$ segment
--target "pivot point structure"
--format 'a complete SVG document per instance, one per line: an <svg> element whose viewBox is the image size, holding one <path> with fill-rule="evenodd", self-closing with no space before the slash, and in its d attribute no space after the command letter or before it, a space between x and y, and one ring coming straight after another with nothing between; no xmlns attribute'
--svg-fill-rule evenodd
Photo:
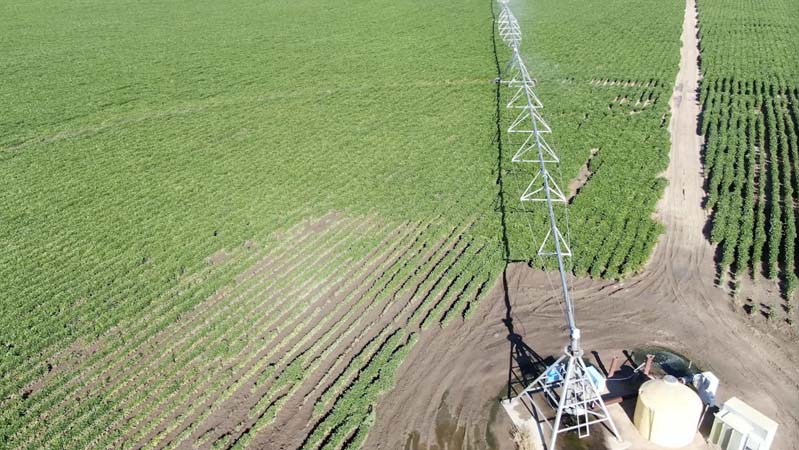
<svg viewBox="0 0 799 450"><path fill-rule="evenodd" d="M521 135L521 143L511 160L516 163L535 163L536 170L532 180L520 198L521 202L531 202L543 205L546 209L549 221L549 228L538 251L538 257L554 257L557 261L567 324L569 331L569 342L562 355L516 397L526 405L541 429L541 424L546 422L551 432L548 448L554 450L559 434L575 430L581 438L590 435L590 425L605 424L618 439L619 434L597 388L592 382L582 357L581 334L575 323L573 304L567 279L568 275L565 259L572 255L568 240L560 231L554 207L557 202L566 206L567 200L548 168L560 162L555 150L543 138L551 129L540 114L543 105L534 92L536 84L520 54L522 35L518 21L512 12L507 0L499 0L500 12L497 18L497 29L502 39L512 52L510 59L499 81L508 92L507 110L514 118L507 131L511 135ZM555 417L547 417L547 409L556 411Z"/></svg>

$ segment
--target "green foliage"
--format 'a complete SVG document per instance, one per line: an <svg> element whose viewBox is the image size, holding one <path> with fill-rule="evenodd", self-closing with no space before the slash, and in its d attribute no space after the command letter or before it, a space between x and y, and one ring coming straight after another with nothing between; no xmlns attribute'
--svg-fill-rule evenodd
<svg viewBox="0 0 799 450"><path fill-rule="evenodd" d="M7 23L0 32L0 101L0 298L0 447L61 448L114 447L126 433L155 443L177 429L184 404L222 399L240 386L230 379L255 349L247 334L259 329L268 344L276 319L300 321L305 305L297 300L300 285L309 291L337 269L360 260L377 245L378 228L352 226L333 243L297 235L294 248L274 254L248 249L242 244L251 240L260 248L281 248L280 231L335 210L352 217L377 217L384 224L437 221L417 238L420 245L436 245L444 231L474 222L463 239L480 241L474 264L442 267L424 287L432 290L419 309L419 320L432 307L431 324L452 308L454 318L475 299L478 283L454 284L451 293L437 297L450 279L487 281L490 290L498 270L499 219L491 209L496 194L493 102L495 69L490 44L490 14L485 0L434 4L417 0L260 2L251 0L174 2L13 0L0 3L0 14ZM262 423L275 414L281 396L297 388L307 360L298 358L286 368L264 369L241 378L281 385L265 397ZM271 257L293 276L280 280L268 273L269 288L285 294L280 303L257 310L258 281L236 281L260 259ZM204 326L149 349L153 337L180 327L199 305L221 294L246 298L223 313L208 313ZM415 283L416 259L384 269L395 279L379 286ZM380 289L363 298L385 307L395 301ZM224 248L229 262L211 265L208 258ZM107 374L124 370L137 374L129 379ZM153 427L175 415L167 430ZM365 421L354 441L369 429ZM322 263L306 255L325 256Z"/></svg>
<svg viewBox="0 0 799 450"><path fill-rule="evenodd" d="M710 239L722 248L720 264L722 272L732 265L738 275L748 268L756 275L762 271L769 278L781 277L785 296L790 296L796 285L797 202L799 195L799 182L796 169L799 165L799 141L797 137L799 102L799 11L791 1L768 0L751 3L714 0L698 0L703 81L699 92L703 110L701 129L706 139L704 159L708 190L707 208L714 213Z"/></svg>
<svg viewBox="0 0 799 450"><path fill-rule="evenodd" d="M575 179L588 159L590 175L571 202L569 213L575 273L599 277L622 278L640 269L650 255L661 226L652 218L656 203L662 195L666 182L659 176L667 168L670 145L668 131L669 101L678 67L680 38L684 3L678 0L630 2L619 0L594 4L573 0L539 0L526 4L513 4L523 30L523 50L532 74L538 79L537 93L544 105L543 115L554 131L547 138L560 155L562 176L560 187L568 195L569 180ZM512 259L529 259L535 255L544 233L545 221L535 205L519 205L518 198L529 182L534 168L514 165L507 171L505 188ZM515 152L513 141L503 143L506 152ZM503 123L514 119L506 116Z"/></svg>
<svg viewBox="0 0 799 450"><path fill-rule="evenodd" d="M415 342L416 336L412 335L406 338L402 333L393 333L383 344L367 365L363 367L352 384L336 399L332 408L328 414L318 420L302 445L301 449L326 448L341 448L343 442L348 436L353 427L360 427L362 423L368 426L375 407L374 402L379 394L393 386L393 373L402 361L407 353L410 345ZM358 444L351 447L358 448Z"/></svg>
<svg viewBox="0 0 799 450"><path fill-rule="evenodd" d="M488 2L431 3L417 0L256 2L251 0L173 2L12 0L0 3L7 25L0 32L0 101L0 297L0 346L0 448L102 448L141 444L180 445L237 393L256 398L231 436L204 436L201 445L246 447L303 385L307 374L334 360L338 370L320 382L309 446L359 447L368 432L379 396L391 387L395 370L414 343L412 330L470 317L501 271L499 211L495 210L497 150L493 144L495 91ZM676 0L586 4L575 0L542 0L531 10L519 10L531 60L563 163L564 181L574 178L594 148L590 178L573 200L571 219L576 272L608 277L624 277L643 266L662 227L650 217L666 182L657 176L666 168L668 101L677 65L682 3ZM508 205L508 235L514 257L529 258L544 218ZM362 279L364 286L336 293L338 302L324 318L307 313L324 286ZM344 211L339 230L288 232L331 211ZM529 171L507 171L506 197L515 199L529 179ZM362 350L331 357L327 352L351 338ZM380 243L387 228L414 223L393 242ZM374 330L370 317L391 314L391 329ZM360 264L373 249L381 250L378 270ZM241 277L266 260L275 265L268 272ZM228 262L212 262L221 249Z"/></svg>

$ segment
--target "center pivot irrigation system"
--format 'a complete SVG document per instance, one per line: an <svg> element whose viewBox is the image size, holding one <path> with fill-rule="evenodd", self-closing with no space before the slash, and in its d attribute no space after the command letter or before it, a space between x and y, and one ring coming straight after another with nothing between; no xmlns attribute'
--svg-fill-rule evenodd
<svg viewBox="0 0 799 450"><path fill-rule="evenodd" d="M511 58L499 80L508 91L510 98L506 106L510 113L516 115L507 131L511 135L520 134L522 143L512 158L515 163L536 163L538 167L534 177L521 197L521 202L533 202L546 205L549 221L549 229L538 251L538 257L555 257L557 261L570 340L561 356L515 398L523 402L530 411L540 432L542 421L550 427L551 435L548 448L554 450L559 434L576 430L581 438L590 435L590 425L605 422L618 440L620 436L596 386L591 381L580 344L580 332L575 323L574 310L567 278L568 274L564 259L572 255L567 241L559 229L554 207L554 203L561 203L565 206L568 201L548 170L548 166L559 164L559 158L553 149L544 139L543 134L552 133L550 128L538 112L543 106L534 91L536 83L529 73L520 53L521 29L506 0L499 0L501 10L497 20L497 25L501 38L512 51ZM547 406L557 411L555 417L551 418L546 414ZM541 400L546 404L538 405ZM551 240L553 245L546 245Z"/></svg>

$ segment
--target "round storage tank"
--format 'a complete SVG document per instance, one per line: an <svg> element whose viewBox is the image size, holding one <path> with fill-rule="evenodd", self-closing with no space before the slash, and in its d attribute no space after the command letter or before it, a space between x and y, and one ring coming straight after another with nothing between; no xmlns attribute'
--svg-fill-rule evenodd
<svg viewBox="0 0 799 450"><path fill-rule="evenodd" d="M668 376L663 379L650 380L644 383L640 388L634 416L634 423L641 435L653 443L668 448L678 448L686 446L693 441L698 425L702 410L702 402L696 393L688 387L680 383L673 377Z"/></svg>

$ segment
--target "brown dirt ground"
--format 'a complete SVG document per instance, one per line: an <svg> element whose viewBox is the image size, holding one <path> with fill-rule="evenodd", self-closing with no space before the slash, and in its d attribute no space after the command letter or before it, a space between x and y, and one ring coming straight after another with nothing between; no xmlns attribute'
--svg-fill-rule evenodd
<svg viewBox="0 0 799 450"><path fill-rule="evenodd" d="M646 269L624 283L583 279L574 280L577 319L587 351L611 349L658 345L680 352L720 377L719 400L738 396L781 424L773 449L788 449L799 440L799 358L795 332L756 325L736 307L725 291L715 286L714 247L707 242L702 231L708 220L700 204L704 195L700 159L701 138L695 131L700 107L695 96L698 80L695 0L687 0L680 68L673 97L670 130L672 134L671 162L665 175L670 183L657 209L657 217L667 226ZM566 341L559 297L545 274L520 264L512 264L469 321L422 333L419 341L398 371L395 389L385 394L376 411L377 419L364 448L391 450L513 448L509 421L496 400L506 393L510 358L509 337L515 332L540 356L557 355Z"/></svg>

